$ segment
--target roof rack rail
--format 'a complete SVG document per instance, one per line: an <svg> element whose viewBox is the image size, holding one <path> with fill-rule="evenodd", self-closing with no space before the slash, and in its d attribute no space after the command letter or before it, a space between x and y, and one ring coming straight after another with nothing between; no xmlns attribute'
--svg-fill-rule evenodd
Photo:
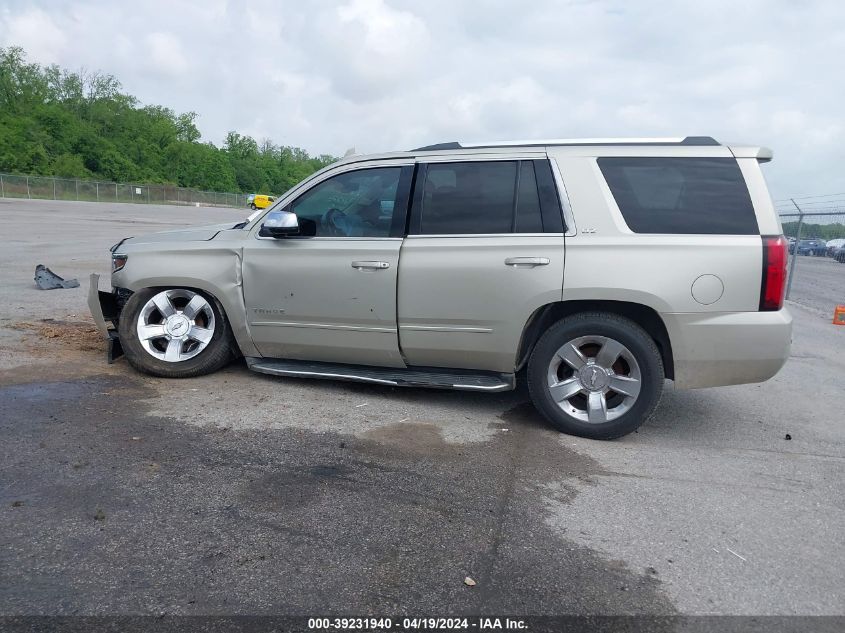
<svg viewBox="0 0 845 633"><path fill-rule="evenodd" d="M706 146L720 146L721 144L713 138L708 136L689 136L684 138L680 145Z"/></svg>
<svg viewBox="0 0 845 633"><path fill-rule="evenodd" d="M606 138L572 139L524 140L475 143L461 143L456 141L433 144L413 149L414 152L451 150L460 149L473 149L507 147L548 146L554 145L581 146L612 145L617 146L658 145L713 146L717 146L721 144L713 138L708 136L687 136L687 137L657 138Z"/></svg>
<svg viewBox="0 0 845 633"><path fill-rule="evenodd" d="M410 151L434 151L441 150L462 149L463 146L458 142L445 142L416 148Z"/></svg>

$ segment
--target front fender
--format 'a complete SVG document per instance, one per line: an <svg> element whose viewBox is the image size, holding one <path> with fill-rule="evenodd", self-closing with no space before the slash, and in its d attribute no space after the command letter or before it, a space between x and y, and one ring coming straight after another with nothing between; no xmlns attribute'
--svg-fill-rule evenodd
<svg viewBox="0 0 845 633"><path fill-rule="evenodd" d="M197 247L183 243L178 251L164 252L160 249L129 251L127 264L123 269L112 275L112 285L125 288L134 292L149 287L181 287L201 290L216 298L223 308L241 352L245 356L260 356L254 345L247 323L242 287L241 255L239 249L222 247L209 249L209 242L199 242Z"/></svg>

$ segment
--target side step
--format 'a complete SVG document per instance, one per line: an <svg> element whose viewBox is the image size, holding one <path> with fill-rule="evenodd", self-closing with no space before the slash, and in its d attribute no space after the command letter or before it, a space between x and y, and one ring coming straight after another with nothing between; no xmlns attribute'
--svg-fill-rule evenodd
<svg viewBox="0 0 845 633"><path fill-rule="evenodd" d="M266 374L296 377L329 379L372 383L393 386L434 388L496 392L512 390L515 386L515 374L504 374L443 368L389 368L306 361L246 357L249 369Z"/></svg>

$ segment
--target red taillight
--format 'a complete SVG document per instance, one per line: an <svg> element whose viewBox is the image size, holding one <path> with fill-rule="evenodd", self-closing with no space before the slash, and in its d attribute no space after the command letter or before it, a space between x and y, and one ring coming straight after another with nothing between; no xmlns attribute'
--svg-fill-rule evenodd
<svg viewBox="0 0 845 633"><path fill-rule="evenodd" d="M763 261L760 304L759 311L776 311L782 309L786 285L787 253L787 242L784 236L763 236Z"/></svg>

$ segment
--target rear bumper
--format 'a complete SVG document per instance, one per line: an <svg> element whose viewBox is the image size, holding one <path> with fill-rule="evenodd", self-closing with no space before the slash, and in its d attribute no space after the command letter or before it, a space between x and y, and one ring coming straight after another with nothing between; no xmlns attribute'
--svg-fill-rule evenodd
<svg viewBox="0 0 845 633"><path fill-rule="evenodd" d="M118 320L119 308L114 294L105 292L99 291L99 274L91 274L88 297L88 305L97 329L108 342L107 351L107 361L111 364L123 354L123 353L116 327L110 327L110 322L112 326Z"/></svg>
<svg viewBox="0 0 845 633"><path fill-rule="evenodd" d="M789 357L792 333L792 318L786 308L776 312L692 313L661 314L669 334L673 352L676 386L680 388L698 388L760 382L766 381L777 373Z"/></svg>

